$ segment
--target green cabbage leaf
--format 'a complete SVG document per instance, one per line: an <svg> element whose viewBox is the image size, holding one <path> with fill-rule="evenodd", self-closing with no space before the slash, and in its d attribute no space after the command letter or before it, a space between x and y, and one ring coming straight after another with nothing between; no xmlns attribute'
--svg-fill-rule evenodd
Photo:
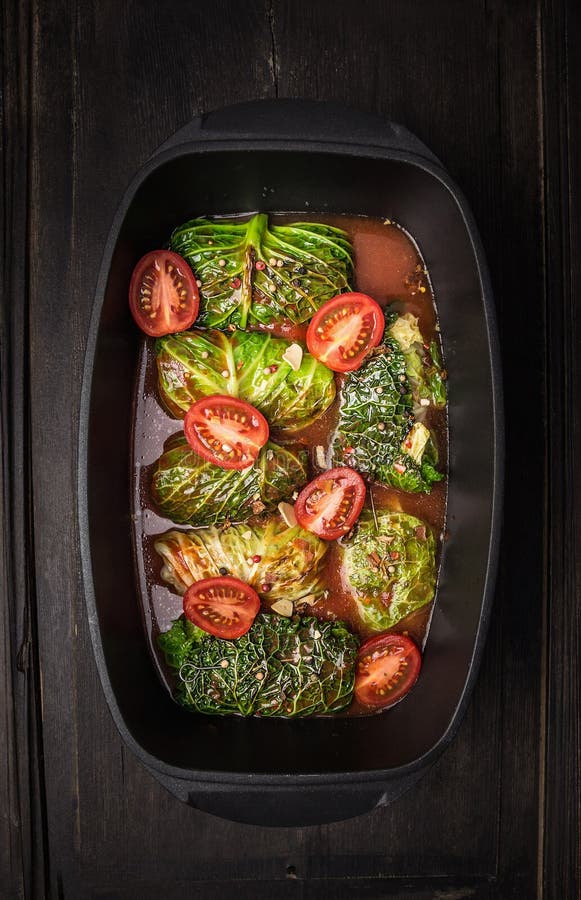
<svg viewBox="0 0 581 900"><path fill-rule="evenodd" d="M183 532L172 530L160 536L155 542L155 549L164 561L160 576L182 595L193 582L227 573L249 584L262 596L270 601L287 599L293 602L322 592L321 575L322 564L328 547L327 543L298 525L288 527L280 515L276 514L256 520L251 524L234 525L227 529L212 527ZM261 589L263 585L269 585L267 593ZM260 557L259 562L253 563L253 557Z"/></svg>
<svg viewBox="0 0 581 900"><path fill-rule="evenodd" d="M183 418L192 403L203 397L215 394L229 394L250 403L262 412L273 427L296 430L312 422L330 406L335 396L335 385L333 373L308 353L303 354L300 368L296 371L282 358L292 342L265 333L247 332L224 333L214 329L205 331L195 329L190 331L169 335L157 341L156 348L160 395L165 405L173 415Z"/></svg>
<svg viewBox="0 0 581 900"><path fill-rule="evenodd" d="M172 439L157 463L152 478L152 497L160 512L174 522L194 526L214 525L226 522L241 522L266 510L273 510L278 504L307 482L306 455L303 450L296 453L270 442L262 449L255 464L244 470L227 470L202 459L191 447L180 433Z"/></svg>
<svg viewBox="0 0 581 900"><path fill-rule="evenodd" d="M200 316L197 324L222 328L232 324L244 329L252 325L288 320L296 324L307 322L324 302L334 296L350 289L353 261L353 251L342 229L311 222L269 226L266 214L257 214L246 222L215 220L201 218L188 221L173 232L169 247L186 259L200 282Z"/></svg>
<svg viewBox="0 0 581 900"><path fill-rule="evenodd" d="M343 572L354 592L360 615L366 625L379 632L395 626L401 619L430 602L434 596L436 583L435 544L433 533L422 521L406 513L382 511L375 518L367 509L360 518L352 538L343 541Z"/></svg>
<svg viewBox="0 0 581 900"><path fill-rule="evenodd" d="M437 469L438 459L436 446L427 428L421 426L429 436L421 444L421 452L416 452L418 420L426 413L423 401L436 406L445 405L446 399L442 373L436 368L424 347L417 339L419 332L414 324L392 314L386 318L388 326L382 345L358 370L347 375L341 388L338 425L332 444L333 465L349 465L374 480L405 491L429 493L433 483L445 477Z"/></svg>
<svg viewBox="0 0 581 900"><path fill-rule="evenodd" d="M242 716L295 717L337 712L348 706L352 701L358 640L341 621L325 622L312 617L283 618L275 615L259 614L247 634L236 640L226 640L214 637L195 627L183 617L174 622L171 629L158 637L158 642L176 678L175 699L192 711L213 715L237 714Z"/></svg>

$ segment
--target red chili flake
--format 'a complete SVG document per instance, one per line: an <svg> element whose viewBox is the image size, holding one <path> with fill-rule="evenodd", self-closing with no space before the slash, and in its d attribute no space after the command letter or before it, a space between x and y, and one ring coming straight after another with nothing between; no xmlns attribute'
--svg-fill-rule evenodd
<svg viewBox="0 0 581 900"><path fill-rule="evenodd" d="M273 364L273 365L270 366L270 372L272 373L276 373L278 369L278 365Z"/></svg>
<svg viewBox="0 0 581 900"><path fill-rule="evenodd" d="M237 368L238 371L243 367L244 363L241 359L237 364L236 368Z"/></svg>
<svg viewBox="0 0 581 900"><path fill-rule="evenodd" d="M241 282L240 278L236 277L231 281L231 287L235 289L236 289L240 288L241 284Z"/></svg>
<svg viewBox="0 0 581 900"><path fill-rule="evenodd" d="M406 469L406 467L400 463L395 463L394 462L393 467L399 474L401 474L405 473Z"/></svg>
<svg viewBox="0 0 581 900"><path fill-rule="evenodd" d="M411 448L412 446L412 441L410 440L406 440L405 445L406 447Z"/></svg>
<svg viewBox="0 0 581 900"><path fill-rule="evenodd" d="M266 593L270 591L272 586L271 584L266 583L261 585L261 591L264 593Z"/></svg>
<svg viewBox="0 0 581 900"><path fill-rule="evenodd" d="M428 351L430 349L430 345L428 343L424 343L423 345L424 349Z"/></svg>
<svg viewBox="0 0 581 900"><path fill-rule="evenodd" d="M255 264L255 268L260 271L264 270L266 267L266 263L262 260L257 260Z"/></svg>
<svg viewBox="0 0 581 900"><path fill-rule="evenodd" d="M396 560L398 559L400 554L399 553L398 551L391 551L390 554L389 553L391 559Z"/></svg>
<svg viewBox="0 0 581 900"><path fill-rule="evenodd" d="M259 563L261 560L261 556L257 554L252 557L253 563Z"/></svg>

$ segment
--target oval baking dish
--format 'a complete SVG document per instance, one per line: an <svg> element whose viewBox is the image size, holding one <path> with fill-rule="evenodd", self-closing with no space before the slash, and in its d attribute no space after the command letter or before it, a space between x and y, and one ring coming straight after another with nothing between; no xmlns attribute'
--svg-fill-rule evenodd
<svg viewBox="0 0 581 900"><path fill-rule="evenodd" d="M420 777L449 743L462 719L477 672L488 623L497 560L502 486L503 434L499 361L492 297L481 244L465 200L433 154L403 128L342 107L301 101L261 101L228 108L193 121L162 146L134 179L123 199L106 242L88 339L80 417L79 456L79 517L85 593L95 657L108 703L122 737L147 768L179 798L199 808L240 821L275 825L316 823L350 817L393 799ZM449 383L449 451L448 536L443 549L438 592L419 682L407 700L380 716L292 720L194 716L176 705L156 676L143 626L132 549L130 464L133 396L139 341L126 301L134 263L150 248L163 245L174 226L199 211L215 216L258 209L266 212L299 210L392 218L415 237L428 268L437 302Z"/></svg>

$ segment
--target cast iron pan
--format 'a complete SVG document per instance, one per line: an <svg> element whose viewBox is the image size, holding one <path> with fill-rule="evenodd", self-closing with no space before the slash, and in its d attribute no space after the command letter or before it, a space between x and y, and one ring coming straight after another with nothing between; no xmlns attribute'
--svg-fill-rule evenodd
<svg viewBox="0 0 581 900"><path fill-rule="evenodd" d="M405 128L335 105L286 100L253 102L224 109L194 120L165 143L136 176L122 199L105 247L88 338L80 417L79 518L85 593L94 652L109 707L123 739L155 777L185 803L237 821L274 825L322 823L355 816L394 799L413 784L444 750L459 726L474 684L488 624L498 553L503 461L503 436L500 371L493 301L481 243L465 200L435 156ZM431 275L439 312L449 384L450 474L447 540L444 547L439 590L419 682L406 700L380 716L285 721L195 716L176 706L156 676L142 624L131 547L130 443L133 389L139 338L128 311L127 293L132 267L144 252L165 242L174 225L194 215L255 211L308 211L388 216L403 225L416 238Z"/></svg>

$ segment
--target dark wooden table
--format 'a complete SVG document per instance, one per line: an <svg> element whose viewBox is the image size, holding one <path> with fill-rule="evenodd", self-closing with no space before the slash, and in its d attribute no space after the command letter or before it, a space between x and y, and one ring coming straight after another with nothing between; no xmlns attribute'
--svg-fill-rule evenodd
<svg viewBox="0 0 581 900"><path fill-rule="evenodd" d="M581 4L554 0L206 0L99 0L6 0L3 26L3 211L2 424L3 504L0 679L0 897L109 898L151 900L242 898L550 898L576 900L580 889L579 597L581 513L580 237L581 169L579 165L581 62ZM338 100L383 114L408 126L436 152L466 193L482 232L496 293L505 375L508 450L506 504L501 569L489 641L471 707L454 744L418 786L391 806L352 821L320 827L275 830L232 824L183 807L150 777L122 744L106 707L91 652L81 584L75 506L76 439L82 365L92 299L102 248L119 197L135 171L161 141L199 112L246 99L279 96Z"/></svg>

